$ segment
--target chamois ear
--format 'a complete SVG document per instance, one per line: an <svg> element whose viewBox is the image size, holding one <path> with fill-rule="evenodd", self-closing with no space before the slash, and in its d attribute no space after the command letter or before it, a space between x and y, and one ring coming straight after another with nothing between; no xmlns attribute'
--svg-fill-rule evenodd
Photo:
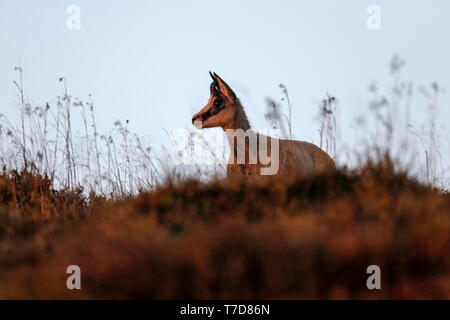
<svg viewBox="0 0 450 320"><path fill-rule="evenodd" d="M229 100L234 102L236 98L236 96L232 89L228 86L228 84L224 81L215 73L213 74L219 86L220 92Z"/></svg>

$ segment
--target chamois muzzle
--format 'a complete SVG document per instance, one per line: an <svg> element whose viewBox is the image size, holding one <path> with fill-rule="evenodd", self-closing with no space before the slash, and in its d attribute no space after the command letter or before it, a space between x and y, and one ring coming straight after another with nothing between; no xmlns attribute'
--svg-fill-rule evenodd
<svg viewBox="0 0 450 320"><path fill-rule="evenodd" d="M196 128L201 129L202 127L202 122L206 120L202 113L198 113L194 115L192 119L192 123Z"/></svg>
<svg viewBox="0 0 450 320"><path fill-rule="evenodd" d="M194 115L192 119L192 124L194 124L195 120L201 117L198 115ZM199 121L201 121L200 119Z"/></svg>

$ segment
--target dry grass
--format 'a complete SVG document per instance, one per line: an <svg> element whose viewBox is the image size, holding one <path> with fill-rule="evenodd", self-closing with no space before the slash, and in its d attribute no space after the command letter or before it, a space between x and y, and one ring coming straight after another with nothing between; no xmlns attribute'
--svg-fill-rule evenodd
<svg viewBox="0 0 450 320"><path fill-rule="evenodd" d="M96 197L86 198L79 192L53 191L47 180L27 173L4 175L0 178L0 194L2 198L0 210L0 283L0 298L275 298L450 298L450 196L411 179L404 173L396 171L390 160L376 164L368 164L358 172L343 172L309 179L275 180L268 184L250 188L243 182L214 182L207 184L192 181L177 185L167 185L133 198L115 202ZM382 272L382 290L369 291L366 287L366 267L372 264L380 265ZM82 290L69 291L66 287L66 267L73 264L80 265L82 272Z"/></svg>
<svg viewBox="0 0 450 320"><path fill-rule="evenodd" d="M58 82L62 85L62 94L44 105L36 105L27 97L22 85L23 70L22 66L17 66L18 80L14 82L18 91L18 103L20 118L18 122L11 121L4 115L0 113L0 168L4 168L8 171L19 171L25 169L47 177L55 187L65 189L82 189L87 193L93 192L112 198L122 198L137 193L141 190L149 190L156 186L160 177L155 164L151 146L148 137L141 137L129 130L129 121L115 121L113 129L101 134L97 128L94 104L91 97L86 101L74 97L70 94L65 77L60 77Z"/></svg>

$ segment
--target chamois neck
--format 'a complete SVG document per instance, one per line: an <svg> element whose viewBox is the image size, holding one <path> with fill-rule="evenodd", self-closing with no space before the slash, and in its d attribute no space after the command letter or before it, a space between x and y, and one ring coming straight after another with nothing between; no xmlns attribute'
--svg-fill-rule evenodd
<svg viewBox="0 0 450 320"><path fill-rule="evenodd" d="M243 107L239 100L240 99L236 99L235 105L236 111L234 118L230 123L226 124L223 128L224 131L231 129L234 130L241 129L244 131L251 129L250 125Z"/></svg>

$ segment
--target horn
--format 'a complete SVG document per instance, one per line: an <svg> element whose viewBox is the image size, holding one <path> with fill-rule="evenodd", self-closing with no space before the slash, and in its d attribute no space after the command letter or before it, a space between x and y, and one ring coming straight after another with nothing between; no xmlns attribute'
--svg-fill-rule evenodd
<svg viewBox="0 0 450 320"><path fill-rule="evenodd" d="M209 73L211 77L214 82L217 82L217 79L216 78L210 70Z"/></svg>
<svg viewBox="0 0 450 320"><path fill-rule="evenodd" d="M218 92L218 86L216 81L213 81L210 86L210 90L211 94L214 94Z"/></svg>

